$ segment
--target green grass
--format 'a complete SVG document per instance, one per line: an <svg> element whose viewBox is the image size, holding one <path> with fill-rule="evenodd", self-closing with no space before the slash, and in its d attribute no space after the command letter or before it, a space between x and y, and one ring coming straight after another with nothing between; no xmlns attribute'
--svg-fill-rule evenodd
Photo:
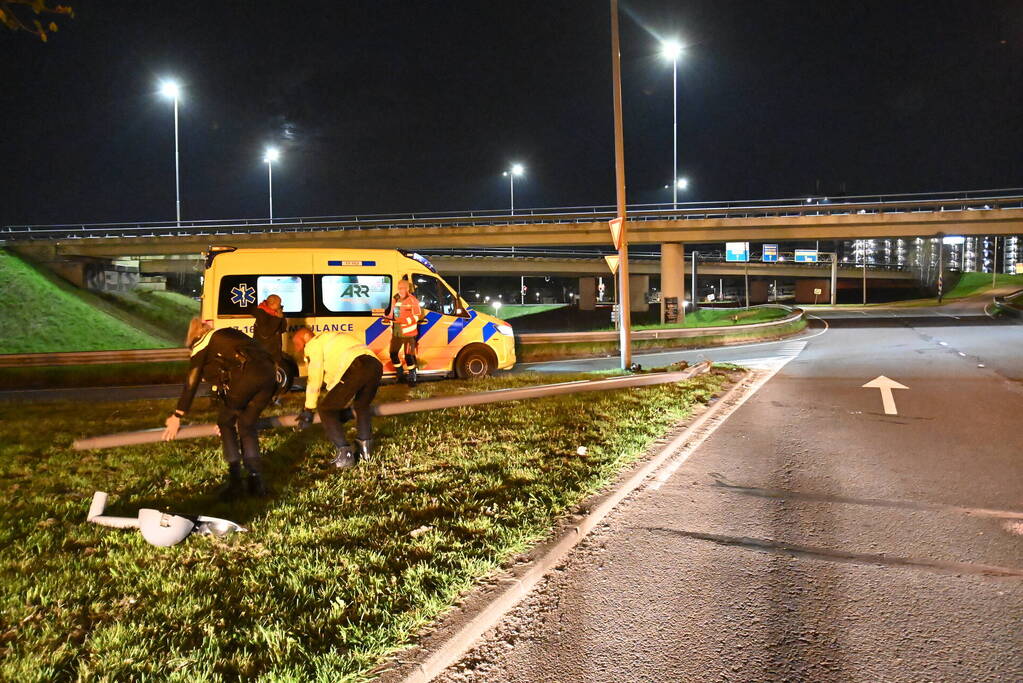
<svg viewBox="0 0 1023 683"><path fill-rule="evenodd" d="M567 304L532 304L528 305L508 304L501 307L499 312L495 310L493 306L488 304L475 304L471 306L474 310L494 316L504 320L510 320L519 317L536 314L565 307Z"/></svg>
<svg viewBox="0 0 1023 683"><path fill-rule="evenodd" d="M332 473L323 466L331 455L318 426L304 433L278 430L261 439L274 498L228 506L214 502L210 492L224 472L217 442L211 439L82 453L69 450L72 438L160 425L174 401L0 406L0 600L0 679L17 681L265 678L275 680L366 680L377 665L458 599L460 593L548 534L557 518L610 481L665 431L724 386L727 377L713 373L679 385L562 397L376 420L379 450L375 460L350 472ZM108 515L133 515L139 506L215 515L244 523L252 531L225 539L194 537L171 549L148 546L136 531L101 528L84 522L88 502L96 489L111 493ZM381 389L381 401L583 378L524 374L474 383L454 381ZM211 419L206 400L199 400L194 420ZM296 411L301 396L291 395L284 412ZM588 456L575 455L579 445L588 446Z"/></svg>
<svg viewBox="0 0 1023 683"><path fill-rule="evenodd" d="M766 329L741 331L741 327L732 332L709 334L697 337L693 337L632 340L632 351L637 352L665 349L687 349L704 348L739 343L781 338L803 330L807 324L806 319L801 319ZM618 340L605 342L582 342L547 344L517 344L516 349L517 362L523 363L574 358L582 358L609 355L617 355L619 351Z"/></svg>
<svg viewBox="0 0 1023 683"><path fill-rule="evenodd" d="M992 288L992 274L968 272L963 274L956 285L946 294L945 299L955 299L967 297L983 293ZM1023 275L1007 274L997 274L995 288L1006 287L1023 288Z"/></svg>
<svg viewBox="0 0 1023 683"><path fill-rule="evenodd" d="M89 295L42 272L6 251L0 249L0 300L5 301L4 322L0 330L0 353L15 353L153 348L171 346L168 341L149 334L97 308L87 301Z"/></svg>
<svg viewBox="0 0 1023 683"><path fill-rule="evenodd" d="M160 291L139 291L129 292L106 292L99 294L102 298L130 314L145 321L159 331L161 336L178 345L182 345L190 319L199 314L199 302L191 298L176 292Z"/></svg>

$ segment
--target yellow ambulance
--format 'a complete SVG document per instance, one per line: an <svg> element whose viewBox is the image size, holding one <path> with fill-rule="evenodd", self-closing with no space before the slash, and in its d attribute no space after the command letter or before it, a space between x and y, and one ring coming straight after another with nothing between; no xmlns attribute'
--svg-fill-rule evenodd
<svg viewBox="0 0 1023 683"><path fill-rule="evenodd" d="M419 374L474 378L487 376L495 370L511 369L516 361L512 327L500 319L471 309L445 282L426 258L414 253L386 249L276 248L256 248L212 247L206 254L201 317L216 329L232 327L252 334L251 307L272 294L280 295L290 331L307 324L314 332L329 330L347 332L365 342L384 364L385 375L396 373L388 354L392 328L383 317L401 279L408 279L424 311L419 326L418 360Z"/></svg>

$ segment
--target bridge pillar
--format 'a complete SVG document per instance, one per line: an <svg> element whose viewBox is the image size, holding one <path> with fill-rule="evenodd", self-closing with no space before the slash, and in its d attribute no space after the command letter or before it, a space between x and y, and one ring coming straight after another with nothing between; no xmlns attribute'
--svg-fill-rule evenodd
<svg viewBox="0 0 1023 683"><path fill-rule="evenodd" d="M680 243L662 243L660 267L661 273L661 290L660 321L665 323L666 315L666 301L669 297L674 298L677 305L677 322L683 322L685 313L684 300L685 283L684 244Z"/></svg>
<svg viewBox="0 0 1023 683"><path fill-rule="evenodd" d="M578 304L580 310L595 310L596 306L596 296L597 286L595 277L583 277L579 279L579 293Z"/></svg>
<svg viewBox="0 0 1023 683"><path fill-rule="evenodd" d="M647 275L629 275L630 297L630 311L645 312L649 310L649 305L647 301L647 293L650 287L650 277Z"/></svg>

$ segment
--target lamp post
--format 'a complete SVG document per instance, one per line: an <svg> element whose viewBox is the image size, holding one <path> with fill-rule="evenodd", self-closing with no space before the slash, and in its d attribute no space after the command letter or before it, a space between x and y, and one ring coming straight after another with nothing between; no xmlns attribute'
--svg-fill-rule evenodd
<svg viewBox="0 0 1023 683"><path fill-rule="evenodd" d="M671 60L673 67L673 173L673 208L677 208L677 190L685 187L680 188L679 183L683 180L678 178L677 165L677 64L682 51L682 46L678 41L672 40L662 42L661 46L663 58Z"/></svg>
<svg viewBox="0 0 1023 683"><path fill-rule="evenodd" d="M174 114L175 163L176 193L176 222L180 227L181 219L180 185L179 158L178 112L178 103L180 96L180 85L175 81L171 80L167 80L160 83L160 94L173 100Z"/></svg>
<svg viewBox="0 0 1023 683"><path fill-rule="evenodd" d="M515 212L514 197L514 178L517 176L522 176L524 173L524 165L516 163L511 166L511 168L503 173L503 175L509 178L510 186L510 211L513 216Z"/></svg>
<svg viewBox="0 0 1023 683"><path fill-rule="evenodd" d="M268 173L269 205L269 222L272 223L273 219L272 179L272 163L279 159L279 150L273 146L266 149L263 161L267 163Z"/></svg>

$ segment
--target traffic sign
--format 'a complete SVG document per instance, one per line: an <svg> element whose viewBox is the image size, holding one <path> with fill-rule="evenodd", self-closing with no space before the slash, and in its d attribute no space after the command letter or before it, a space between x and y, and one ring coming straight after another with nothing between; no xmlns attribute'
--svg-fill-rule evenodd
<svg viewBox="0 0 1023 683"><path fill-rule="evenodd" d="M762 261L765 262L777 262L778 260L779 253L777 244L763 244Z"/></svg>
<svg viewBox="0 0 1023 683"><path fill-rule="evenodd" d="M726 261L731 262L747 262L749 259L749 242L726 242Z"/></svg>
<svg viewBox="0 0 1023 683"><path fill-rule="evenodd" d="M620 257L617 255L605 255L604 258L612 274L616 274L619 264Z"/></svg>
<svg viewBox="0 0 1023 683"><path fill-rule="evenodd" d="M795 262L818 262L818 254L817 250L805 249L795 249Z"/></svg>
<svg viewBox="0 0 1023 683"><path fill-rule="evenodd" d="M610 231L611 229L612 240L616 250L620 250L623 232L624 218L619 217L609 221Z"/></svg>

